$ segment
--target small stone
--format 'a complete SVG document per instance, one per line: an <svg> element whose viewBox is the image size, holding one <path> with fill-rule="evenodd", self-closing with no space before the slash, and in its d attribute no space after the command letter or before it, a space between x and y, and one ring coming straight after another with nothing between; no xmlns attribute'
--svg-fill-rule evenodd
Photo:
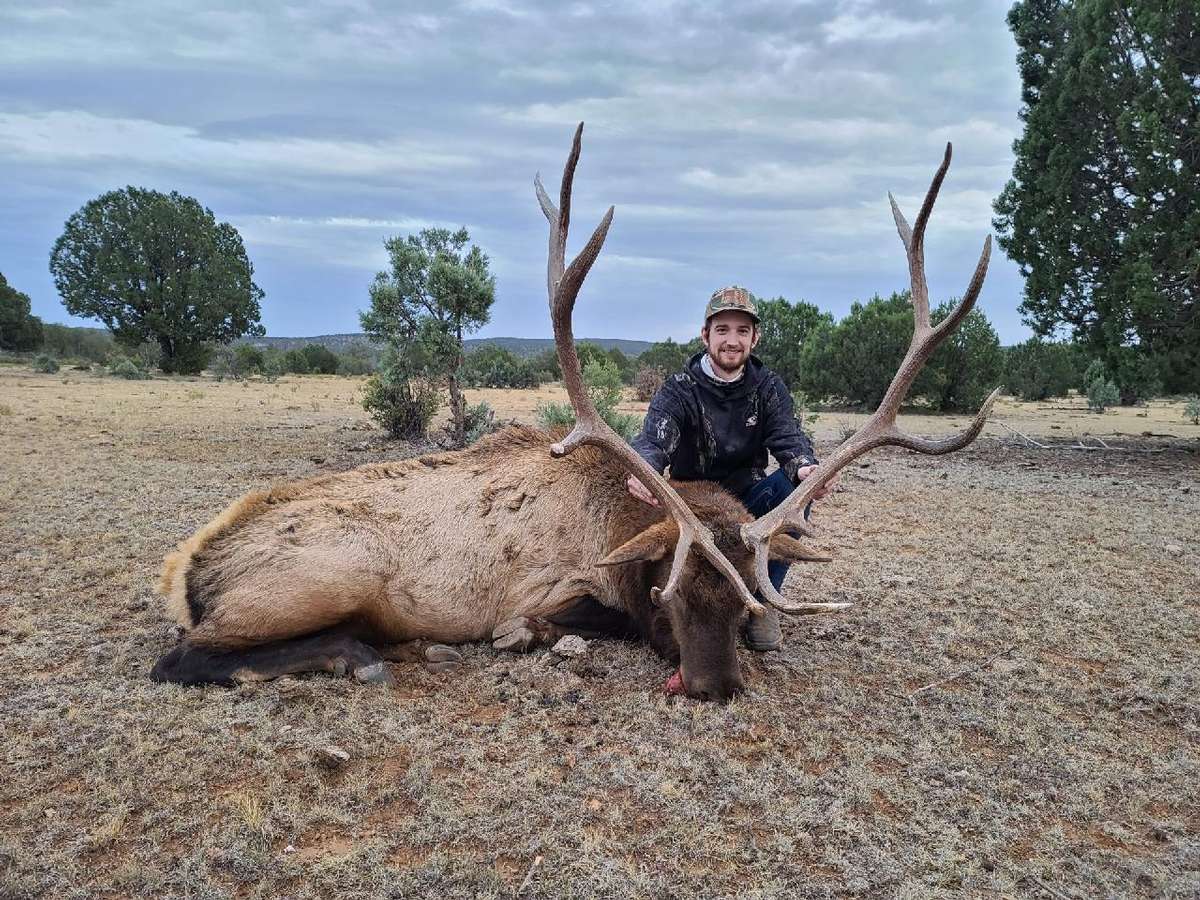
<svg viewBox="0 0 1200 900"><path fill-rule="evenodd" d="M897 575L890 575L882 577L881 581L884 585L897 587L913 585L915 579L911 576Z"/></svg>
<svg viewBox="0 0 1200 900"><path fill-rule="evenodd" d="M1184 549L1181 545L1172 543L1170 543L1165 545L1165 551L1172 556L1178 557L1183 555Z"/></svg>
<svg viewBox="0 0 1200 900"><path fill-rule="evenodd" d="M563 657L568 658L580 656L587 652L588 646L588 642L583 638L577 635L566 635L559 640L551 649L553 653Z"/></svg>
<svg viewBox="0 0 1200 900"><path fill-rule="evenodd" d="M313 759L316 764L329 770L337 770L350 760L350 753L338 747L331 745L313 750Z"/></svg>
<svg viewBox="0 0 1200 900"><path fill-rule="evenodd" d="M995 861L989 857L983 857L980 862L982 868L988 872L993 872L996 866Z"/></svg>

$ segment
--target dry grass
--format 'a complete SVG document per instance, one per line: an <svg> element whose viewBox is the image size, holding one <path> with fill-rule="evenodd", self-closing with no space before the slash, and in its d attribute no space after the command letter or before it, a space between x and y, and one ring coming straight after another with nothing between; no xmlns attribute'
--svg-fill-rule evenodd
<svg viewBox="0 0 1200 900"><path fill-rule="evenodd" d="M5 777L0 783L0 897L511 897L529 874L523 896L1193 897L1200 894L1199 507L1197 429L1159 405L1126 418L1005 405L999 414L1022 431L1066 439L1075 431L1176 434L1163 454L1040 453L988 440L945 460L881 451L818 510L822 544L838 561L794 572L787 588L815 598L856 600L848 615L786 622L786 651L743 658L749 694L725 707L661 697L667 667L642 646L598 642L583 660L554 666L544 654L511 658L473 644L461 674L436 677L402 664L391 692L318 676L230 690L191 690L149 683L145 673L173 638L149 586L166 549L248 487L405 453L382 438L352 404L357 382L320 376L265 384L58 378L0 369L0 459L0 695ZM505 415L531 420L535 395L481 392ZM313 750L334 743L352 754L335 772L314 763ZM1011 647L983 669L914 695L914 691ZM910 422L918 430L945 430L947 419Z"/></svg>

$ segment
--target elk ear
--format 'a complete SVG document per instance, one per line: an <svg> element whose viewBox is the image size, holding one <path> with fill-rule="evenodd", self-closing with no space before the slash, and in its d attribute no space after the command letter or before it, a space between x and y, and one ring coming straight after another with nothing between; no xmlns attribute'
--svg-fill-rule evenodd
<svg viewBox="0 0 1200 900"><path fill-rule="evenodd" d="M678 537L678 527L672 519L652 525L609 553L597 563L597 566L611 566L640 561L658 561L673 549Z"/></svg>
<svg viewBox="0 0 1200 900"><path fill-rule="evenodd" d="M784 533L780 533L771 538L769 553L769 559L787 562L825 562L832 561L830 557L817 555L805 549L799 540Z"/></svg>

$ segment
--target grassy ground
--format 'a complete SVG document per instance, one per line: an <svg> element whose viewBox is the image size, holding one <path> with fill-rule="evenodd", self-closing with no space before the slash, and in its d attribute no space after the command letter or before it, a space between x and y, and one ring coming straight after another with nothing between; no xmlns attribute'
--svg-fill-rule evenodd
<svg viewBox="0 0 1200 900"><path fill-rule="evenodd" d="M407 452L385 441L352 403L357 383L334 378L287 379L275 385L178 380L131 381L0 371L0 697L5 777L0 780L0 897L514 897L652 897L1194 897L1200 894L1200 622L1200 432L1169 406L1103 416L1004 404L998 417L1029 435L1070 443L1088 431L1114 445L1165 448L1163 453L1043 451L1008 445L996 425L971 450L940 460L883 450L853 469L815 517L835 563L793 571L787 588L813 598L855 600L848 614L785 622L786 650L742 659L750 691L726 707L662 697L668 667L640 645L595 642L584 659L555 665L545 652L517 658L470 645L462 672L438 677L399 663L396 689L375 691L321 676L230 690L190 690L150 683L145 673L174 637L150 585L165 551L248 487L336 469ZM526 393L491 396L502 415L530 419L536 397ZM829 440L849 417L822 415L817 436ZM318 751L335 744L350 760L329 769ZM916 431L945 431L947 419L914 420Z"/></svg>

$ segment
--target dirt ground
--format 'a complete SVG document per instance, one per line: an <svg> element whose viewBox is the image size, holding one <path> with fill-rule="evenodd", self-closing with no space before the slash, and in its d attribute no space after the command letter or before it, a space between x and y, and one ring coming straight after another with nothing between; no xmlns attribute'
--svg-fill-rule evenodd
<svg viewBox="0 0 1200 900"><path fill-rule="evenodd" d="M0 367L0 691L4 771L0 784L0 898L801 897L1200 897L1200 434L1171 403L1095 416L1070 403L999 405L996 419L1042 443L1102 439L1113 450L1038 450L995 423L972 448L944 459L883 450L858 463L814 516L833 563L793 569L786 590L813 599L855 601L845 614L786 621L783 652L741 656L749 692L724 707L661 695L670 668L642 645L594 641L583 660L559 664L545 651L514 657L471 644L460 673L433 676L411 664L394 664L395 689L371 689L317 675L234 689L188 689L151 683L146 672L175 639L151 585L165 551L251 487L417 452L387 441L353 402L362 383L333 377L286 378L275 384L156 379L142 382ZM483 392L502 416L531 421L540 392ZM815 431L826 448L855 417L821 413ZM944 433L962 419L908 417L910 430ZM318 750L335 744L350 760L329 769Z"/></svg>

